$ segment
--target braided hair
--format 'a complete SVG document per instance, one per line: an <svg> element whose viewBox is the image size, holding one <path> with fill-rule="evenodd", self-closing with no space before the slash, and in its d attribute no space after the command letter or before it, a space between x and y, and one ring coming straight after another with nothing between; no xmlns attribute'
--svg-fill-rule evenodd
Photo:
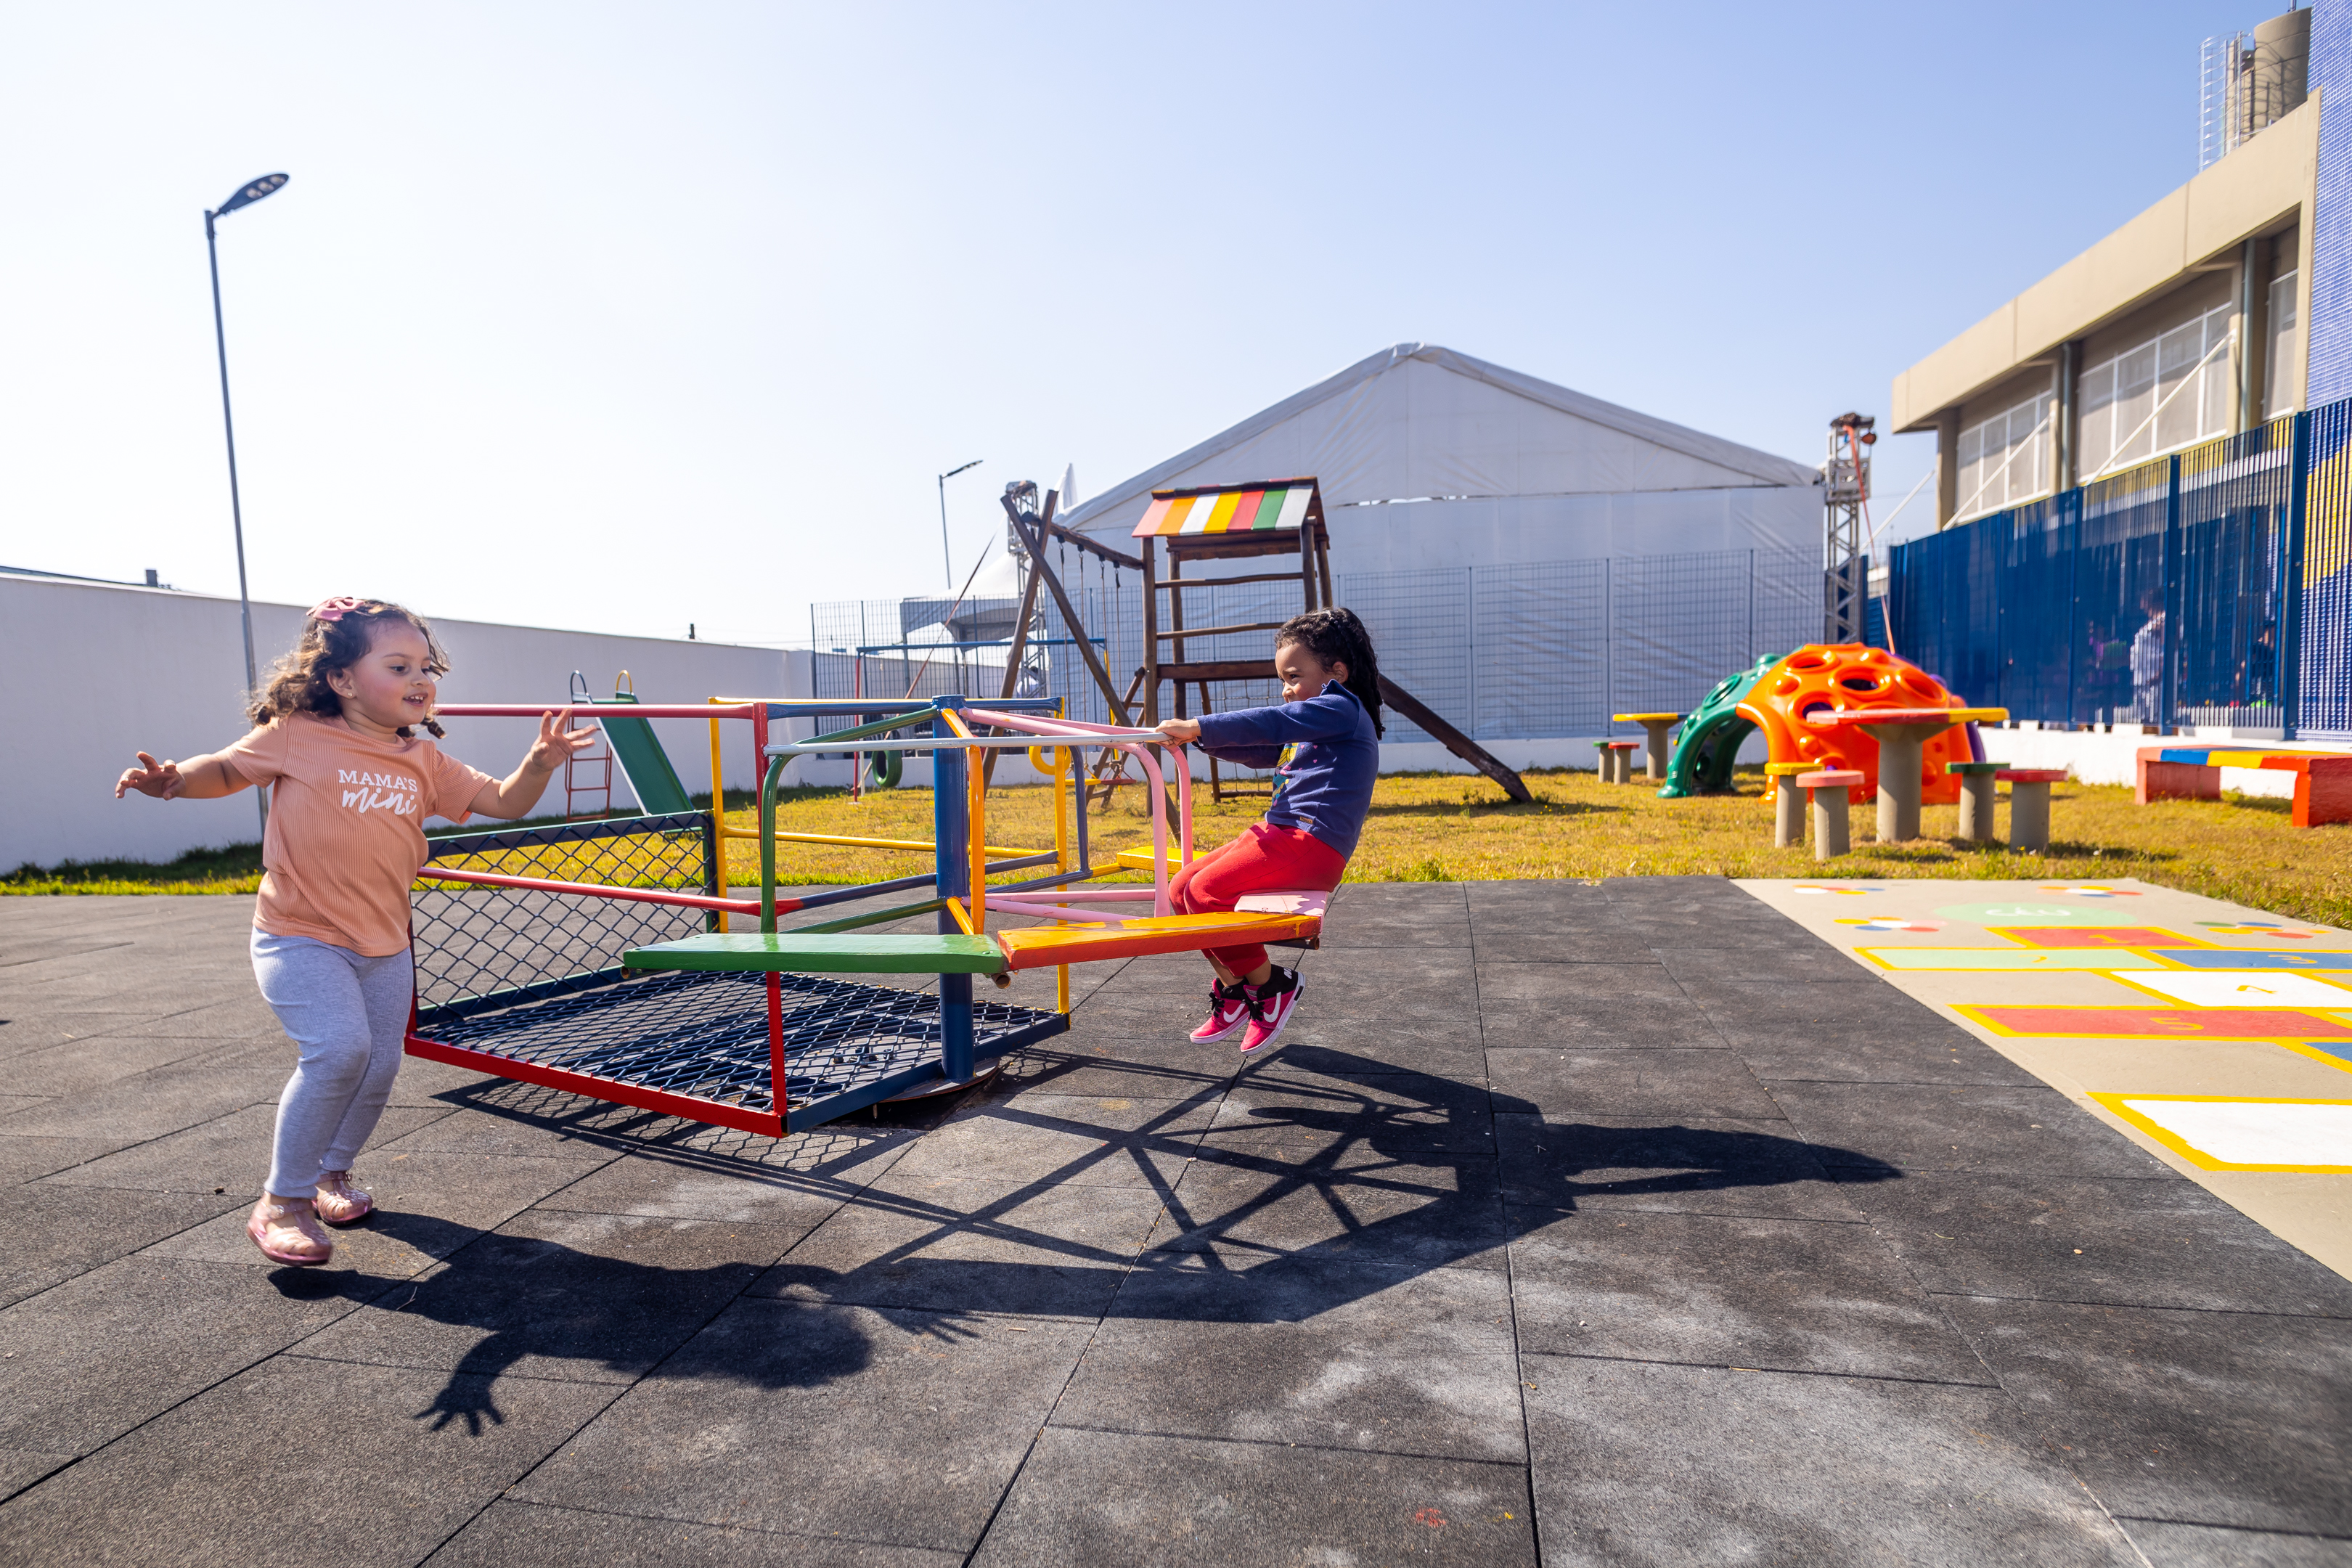
<svg viewBox="0 0 2352 1568"><path fill-rule="evenodd" d="M420 633L427 647L425 671L436 677L446 672L449 660L425 621L402 605L378 599L352 600L332 618L309 618L296 645L263 675L262 689L249 698L248 717L257 729L281 716L299 711L331 720L342 712L341 700L328 679L361 662L370 653L378 626L398 624ZM441 726L428 716L422 727L436 738L446 734ZM402 725L394 731L403 739L413 739L414 726Z"/></svg>
<svg viewBox="0 0 2352 1568"><path fill-rule="evenodd" d="M1377 737L1384 734L1377 659L1370 635L1360 620L1351 610L1337 606L1305 612L1286 621L1276 633L1276 647L1293 644L1303 647L1327 666L1346 663L1349 672L1344 685L1364 706L1371 716Z"/></svg>

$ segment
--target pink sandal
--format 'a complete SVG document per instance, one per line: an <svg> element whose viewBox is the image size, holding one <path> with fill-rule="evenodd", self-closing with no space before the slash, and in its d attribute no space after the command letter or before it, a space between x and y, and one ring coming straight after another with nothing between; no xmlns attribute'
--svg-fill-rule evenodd
<svg viewBox="0 0 2352 1568"><path fill-rule="evenodd" d="M369 1215L374 1207L372 1196L366 1190L352 1184L348 1171L331 1171L321 1173L312 1203L314 1213L326 1224L341 1226L354 1224Z"/></svg>
<svg viewBox="0 0 2352 1568"><path fill-rule="evenodd" d="M274 1262L291 1267L305 1268L326 1264L332 1257L333 1242L319 1226L309 1204L277 1203L266 1195L250 1215L246 1230L257 1247Z"/></svg>

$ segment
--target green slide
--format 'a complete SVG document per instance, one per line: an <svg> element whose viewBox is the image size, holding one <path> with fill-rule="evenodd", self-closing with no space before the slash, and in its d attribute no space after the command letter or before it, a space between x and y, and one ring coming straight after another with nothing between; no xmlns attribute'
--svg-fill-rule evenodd
<svg viewBox="0 0 2352 1568"><path fill-rule="evenodd" d="M1787 656L1760 657L1753 668L1735 674L1718 683L1682 725L1669 763L1667 783L1657 792L1662 798L1675 798L1727 791L1741 741L1757 726L1736 711L1759 680Z"/></svg>
<svg viewBox="0 0 2352 1568"><path fill-rule="evenodd" d="M609 703L600 699L593 703L597 721L604 727L616 761L646 816L678 815L693 810L686 789L646 719L622 717L604 710L613 704L635 704L639 700L631 692L617 692Z"/></svg>

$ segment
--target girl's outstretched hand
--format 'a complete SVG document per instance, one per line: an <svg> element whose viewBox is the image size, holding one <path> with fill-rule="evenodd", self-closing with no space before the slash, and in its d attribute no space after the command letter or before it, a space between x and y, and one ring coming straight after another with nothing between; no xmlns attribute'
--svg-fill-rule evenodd
<svg viewBox="0 0 2352 1568"><path fill-rule="evenodd" d="M1181 743L1190 743L1198 740L1202 727L1195 718L1172 718L1160 721L1156 727L1157 731L1171 741Z"/></svg>
<svg viewBox="0 0 2352 1568"><path fill-rule="evenodd" d="M136 753L141 766L125 770L115 787L114 798L121 799L127 791L134 789L152 797L168 800L176 797L184 789L184 780L176 762L160 762L142 751Z"/></svg>
<svg viewBox="0 0 2352 1568"><path fill-rule="evenodd" d="M593 724L579 730L568 730L572 710L567 708L558 712L542 712L538 736L526 757L526 765L537 770L551 772L591 745L597 735Z"/></svg>

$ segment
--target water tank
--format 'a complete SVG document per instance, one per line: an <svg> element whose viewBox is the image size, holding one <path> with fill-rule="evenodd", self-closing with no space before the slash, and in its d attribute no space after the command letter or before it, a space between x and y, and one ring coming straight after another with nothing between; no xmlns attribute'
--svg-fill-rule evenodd
<svg viewBox="0 0 2352 1568"><path fill-rule="evenodd" d="M2260 131L2301 105L2306 98L2311 11L2299 7L2263 22L2254 28L2246 115L2248 133Z"/></svg>

